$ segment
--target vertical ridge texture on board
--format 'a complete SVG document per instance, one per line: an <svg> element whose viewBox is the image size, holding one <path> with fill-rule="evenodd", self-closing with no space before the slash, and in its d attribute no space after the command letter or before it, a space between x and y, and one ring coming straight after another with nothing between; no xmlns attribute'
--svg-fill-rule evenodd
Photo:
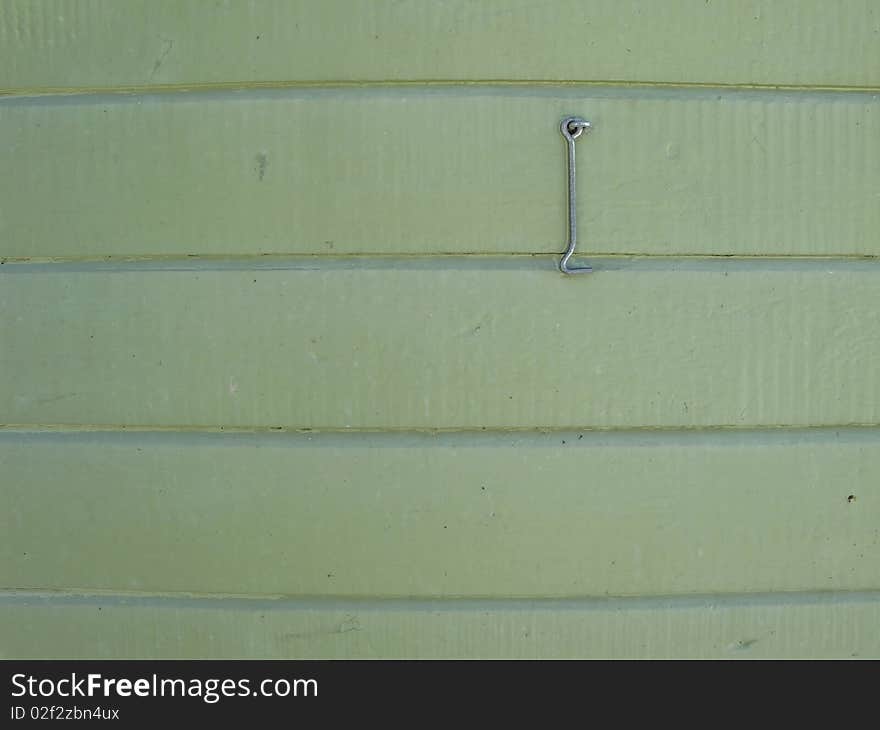
<svg viewBox="0 0 880 730"><path fill-rule="evenodd" d="M875 596L780 596L767 600L713 598L645 603L624 601L559 604L543 602L438 602L422 604L371 602L298 604L286 601L199 601L102 597L0 597L0 657L55 658L462 658L700 658L878 658L880 603Z"/></svg>
<svg viewBox="0 0 880 730"><path fill-rule="evenodd" d="M880 6L876 0L560 0L556 2L374 0L3 0L0 11L0 657L839 657L880 655L880 537L877 484L880 371ZM571 281L554 270L566 233L565 148L557 124L570 113L591 119L595 131L578 142L580 251L597 272Z"/></svg>
<svg viewBox="0 0 880 730"><path fill-rule="evenodd" d="M0 268L0 372L0 423L126 426L351 429L481 429L805 426L878 423L880 372L880 270L871 262L814 262L794 266L772 262L630 262L594 260L598 271L588 277L565 279L547 261L527 260L510 267L467 261L326 263L307 262L274 269L120 266L90 268L8 264Z"/></svg>
<svg viewBox="0 0 880 730"><path fill-rule="evenodd" d="M416 596L564 596L653 595L880 589L880 503L875 484L880 465L880 434L871 428L839 432L607 434L301 434L0 433L0 469L5 485L0 498L0 586L44 590L87 590L253 595Z"/></svg>
<svg viewBox="0 0 880 730"><path fill-rule="evenodd" d="M0 89L28 89L237 83L384 80L539 80L843 86L880 85L880 10L872 0L663 0L556 0L552 3L460 0L437 2L400 2L393 0L263 0L257 3L186 0L5 0L0 6Z"/></svg>
<svg viewBox="0 0 880 730"><path fill-rule="evenodd" d="M557 124L564 115L578 113L594 122L594 131L577 141L580 252L586 253L738 255L880 255L880 96L869 93L788 93L739 91L457 87L450 89L297 90L0 100L0 166L8 172L0 178L0 257L57 257L309 254L556 253L565 247L565 145Z"/></svg>

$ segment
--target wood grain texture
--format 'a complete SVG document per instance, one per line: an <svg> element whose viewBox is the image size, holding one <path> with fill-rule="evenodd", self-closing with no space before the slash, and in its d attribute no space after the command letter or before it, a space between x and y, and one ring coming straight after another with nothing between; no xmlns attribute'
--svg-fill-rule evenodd
<svg viewBox="0 0 880 730"><path fill-rule="evenodd" d="M58 257L310 254L550 253L564 250L566 237L565 146L557 124L565 114L578 113L595 122L595 131L578 142L580 249L586 253L745 255L880 255L880 96L866 93L799 93L596 89L459 87L447 89L296 90L60 98L0 101L0 167L7 171L0 179L0 257Z"/></svg>
<svg viewBox="0 0 880 730"><path fill-rule="evenodd" d="M880 85L880 10L872 0L664 0L558 0L552 3L460 0L437 2L378 0L263 0L258 3L197 0L5 0L0 7L0 90L60 88L378 80L572 80L686 83L857 86Z"/></svg>
<svg viewBox="0 0 880 730"><path fill-rule="evenodd" d="M819 432L551 434L344 435L127 433L55 434L0 433L0 469L5 487L0 494L0 587L51 590L368 597L373 596L601 596L880 589L880 501L875 478L880 468L880 437L875 429Z"/></svg>
<svg viewBox="0 0 880 730"><path fill-rule="evenodd" d="M8 594L0 598L0 658L16 658L580 658L710 657L715 658L880 658L880 642L876 628L880 619L880 602L875 595L796 595L743 599L718 597L667 601L507 602L466 602L455 608L444 602L328 602L200 600L103 597L32 596Z"/></svg>
<svg viewBox="0 0 880 730"><path fill-rule="evenodd" d="M511 264L454 259L340 262L276 262L268 269L126 266L4 265L0 271L0 423L178 427L280 427L294 429L451 429L805 426L878 423L880 372L880 279L876 265L864 262L648 261L596 258L597 274L569 280L554 270L554 260L529 259Z"/></svg>
<svg viewBox="0 0 880 730"><path fill-rule="evenodd" d="M880 7L872 0L667 0L562 0L556 3L266 0L258 3L197 0L10 0L0 3L0 546L0 657L880 657L880 498L880 267L880 217ZM565 157L557 121L567 113L589 117L596 130L578 143L580 246L597 273L566 281L552 268L565 243Z"/></svg>

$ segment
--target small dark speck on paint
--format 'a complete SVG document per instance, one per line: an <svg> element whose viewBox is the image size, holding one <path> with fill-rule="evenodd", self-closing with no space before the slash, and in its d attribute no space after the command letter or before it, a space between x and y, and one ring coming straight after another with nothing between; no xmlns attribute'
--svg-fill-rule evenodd
<svg viewBox="0 0 880 730"><path fill-rule="evenodd" d="M850 503L852 503L856 501L856 496L852 494L850 494L847 498L847 502Z"/></svg>

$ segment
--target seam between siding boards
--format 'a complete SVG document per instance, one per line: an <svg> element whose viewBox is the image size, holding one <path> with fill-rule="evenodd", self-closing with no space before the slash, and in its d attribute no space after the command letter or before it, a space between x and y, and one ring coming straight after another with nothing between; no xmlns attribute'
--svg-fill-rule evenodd
<svg viewBox="0 0 880 730"><path fill-rule="evenodd" d="M879 86L839 85L738 84L703 82L663 82L608 80L539 79L530 80L490 79L475 80L434 79L430 80L352 80L233 82L189 83L109 86L103 87L18 87L0 88L0 97L88 96L110 94L198 93L212 91L237 91L277 89L312 89L317 88L340 89L350 88L475 87L499 86L506 87L539 87L596 88L617 87L637 90L652 89L712 89L754 91L801 91L859 93L880 93Z"/></svg>
<svg viewBox="0 0 880 730"><path fill-rule="evenodd" d="M0 589L0 607L20 606L147 607L175 609L194 608L210 609L295 610L409 610L429 612L456 610L481 611L528 610L621 610L757 607L763 606L828 605L842 603L880 603L880 590L697 594L680 596L656 596L536 598L484 598L474 597L408 598L372 596L361 598L322 596L295 597L263 595L229 595L174 593L165 594L106 591L17 591L13 588Z"/></svg>
<svg viewBox="0 0 880 730"><path fill-rule="evenodd" d="M523 82L519 83L486 81L475 83L438 82L338 84L326 83L283 85L236 86L216 85L201 87L137 87L125 90L103 89L70 91L65 93L7 92L0 90L0 106L43 106L136 104L145 99L164 102L207 102L334 97L375 97L414 98L420 96L459 96L472 97L501 96L509 98L568 97L575 99L630 99L695 101L717 99L719 93L724 98L754 100L798 100L847 101L867 97L875 100L880 92L880 87L793 87L716 85L636 84L557 82Z"/></svg>
<svg viewBox="0 0 880 730"><path fill-rule="evenodd" d="M413 270L513 270L517 271L556 270L559 254L536 253L514 254L455 253L445 254L287 254L148 256L59 257L47 258L0 258L0 274L103 273L236 271ZM871 255L759 256L725 255L640 255L628 253L593 254L586 248L577 255L590 258L595 272L649 272L668 271L719 273L768 271L773 272L835 272L880 273L880 256Z"/></svg>
<svg viewBox="0 0 880 730"><path fill-rule="evenodd" d="M523 437L538 440L568 436L573 440L572 446L607 445L606 439L618 439L622 445L636 445L640 442L656 438L662 446L677 442L691 444L701 437L718 444L769 443L800 443L830 440L874 443L880 441L880 424L869 424L738 426L734 425L613 427L604 428L550 427L532 426L515 428L367 428L329 429L315 428L213 426L155 426L88 424L0 424L0 442L12 438L41 439L53 437L66 440L76 437L102 439L110 437L167 439L176 443L179 438L197 438L231 444L275 438L279 444L299 440L309 447L316 446L314 439L326 439L335 442L359 438L381 444L382 439L398 442L402 439L420 440L417 445L484 446L498 445L480 441L495 440L511 436L519 438L517 445L522 445Z"/></svg>

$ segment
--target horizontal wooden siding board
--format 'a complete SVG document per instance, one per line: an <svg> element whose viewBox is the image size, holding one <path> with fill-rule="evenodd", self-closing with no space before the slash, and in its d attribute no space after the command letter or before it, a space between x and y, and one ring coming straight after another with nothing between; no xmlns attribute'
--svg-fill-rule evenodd
<svg viewBox="0 0 880 730"><path fill-rule="evenodd" d="M4 485L0 499L0 587L40 590L91 590L219 594L374 596L585 596L880 589L880 501L875 478L880 468L880 438L874 429L811 433L620 434L274 435L0 433L0 464Z"/></svg>
<svg viewBox="0 0 880 730"><path fill-rule="evenodd" d="M328 605L290 602L192 601L99 597L12 596L0 601L0 655L4 658L401 658L636 658L655 657L770 658L877 658L880 654L877 625L880 620L880 603L875 596L777 596L774 600L744 601L714 598L683 602L613 602L564 605L492 602L415 604L374 602Z"/></svg>
<svg viewBox="0 0 880 730"><path fill-rule="evenodd" d="M880 97L874 94L552 89L501 88L293 90L0 101L0 236L0 257L69 257L301 254L551 253L565 248L565 146L557 124L565 114L578 113L594 121L596 131L578 141L580 250L587 253L852 256L880 254Z"/></svg>
<svg viewBox="0 0 880 730"><path fill-rule="evenodd" d="M0 7L0 90L237 83L381 80L570 80L687 83L852 86L880 86L880 10L872 0L725 0L708 3L703 0L558 0L554 3L457 0L440 2L269 0L253 3L198 0L5 0Z"/></svg>
<svg viewBox="0 0 880 730"><path fill-rule="evenodd" d="M114 268L97 270L8 264L0 268L0 423L182 427L270 427L326 429L467 429L798 426L878 423L880 364L880 274L873 263L814 262L805 264L717 261L711 264L593 259L598 272L575 280L561 276L550 260L530 259L512 266L440 258L429 265L378 261L336 266L311 263L259 270Z"/></svg>

